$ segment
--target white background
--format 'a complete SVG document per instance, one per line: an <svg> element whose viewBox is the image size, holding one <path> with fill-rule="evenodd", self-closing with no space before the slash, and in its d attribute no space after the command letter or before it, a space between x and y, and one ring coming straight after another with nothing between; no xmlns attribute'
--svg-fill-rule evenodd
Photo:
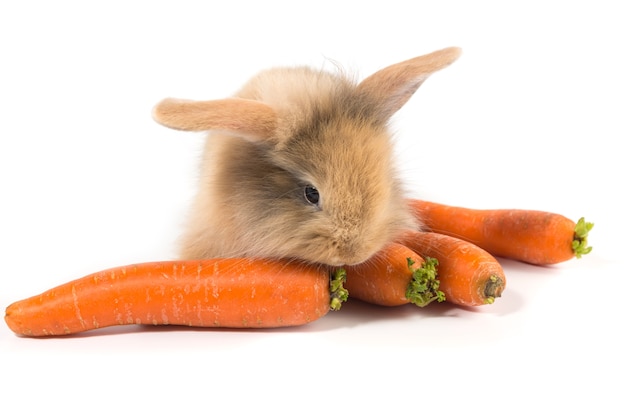
<svg viewBox="0 0 626 417"><path fill-rule="evenodd" d="M421 310L413 307L386 309L350 302L341 310L304 327L264 331L128 328L108 329L74 337L50 339L19 338L0 325L0 415L44 415L50 412L84 416L109 415L395 415L518 415L539 414L624 416L624 292L623 221L625 112L624 13L617 1L527 1L523 2L433 1L311 2L120 2L1 2L0 12L0 305L4 306L64 282L111 266L174 258L176 238L194 187L202 136L165 129L151 120L151 106L166 96L207 99L227 97L258 70L277 65L329 66L332 59L364 76L387 65L454 44L465 51L458 62L429 79L394 120L400 169L415 197L478 208L529 208L558 212L576 220L582 216L596 224L589 240L595 250L587 257L544 268L502 260L509 286L494 305L469 310L442 304Z"/></svg>

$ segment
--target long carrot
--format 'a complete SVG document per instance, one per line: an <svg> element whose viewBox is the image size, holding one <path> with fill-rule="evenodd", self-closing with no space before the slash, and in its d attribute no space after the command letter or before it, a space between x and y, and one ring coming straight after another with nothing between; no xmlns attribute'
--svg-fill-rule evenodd
<svg viewBox="0 0 626 417"><path fill-rule="evenodd" d="M415 214L430 231L454 236L474 243L495 256L510 258L537 265L545 265L559 263L589 253L592 248L587 245L588 234L594 225L581 218L577 223L561 215L544 211L504 209L481 210L452 206L421 200L409 200Z"/></svg>
<svg viewBox="0 0 626 417"><path fill-rule="evenodd" d="M446 298L439 288L439 281L437 277L437 259L424 259L416 253L407 247L398 243L392 243L362 264L345 267L348 279L345 283L345 287L349 292L351 297L377 305L388 306L397 306L412 303L422 308L435 300L442 301Z"/></svg>
<svg viewBox="0 0 626 417"><path fill-rule="evenodd" d="M445 295L446 300L457 305L468 306L476 306L493 303L497 297L501 296L506 284L505 274L499 262L489 253L472 243L446 235L430 232L406 232L398 241L424 257L436 258L438 262L438 278L440 282L440 289Z"/></svg>
<svg viewBox="0 0 626 417"><path fill-rule="evenodd" d="M109 326L133 324L166 325L181 325L205 327L260 328L295 326L311 322L325 315L330 310L331 298L328 271L324 268L290 262L254 259L211 259L201 260L153 262L113 268L88 275L53 288L41 294L14 303L6 308L5 322L15 333L28 336L46 336L70 334Z"/></svg>

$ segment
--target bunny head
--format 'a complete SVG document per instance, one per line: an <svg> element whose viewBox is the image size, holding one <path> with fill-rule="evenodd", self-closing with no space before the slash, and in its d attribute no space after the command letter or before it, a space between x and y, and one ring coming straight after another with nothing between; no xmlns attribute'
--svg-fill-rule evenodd
<svg viewBox="0 0 626 417"><path fill-rule="evenodd" d="M181 258L236 257L290 258L328 265L358 264L366 260L407 229L416 229L420 226L408 208L403 188L394 167L392 142L388 127L390 117L404 105L428 76L452 63L460 54L459 48L447 48L384 68L358 83L346 76L304 67L270 69L255 76L232 98L208 101L165 99L155 107L153 115L158 122L170 128L188 131L208 131L200 172L198 190L181 243Z"/></svg>

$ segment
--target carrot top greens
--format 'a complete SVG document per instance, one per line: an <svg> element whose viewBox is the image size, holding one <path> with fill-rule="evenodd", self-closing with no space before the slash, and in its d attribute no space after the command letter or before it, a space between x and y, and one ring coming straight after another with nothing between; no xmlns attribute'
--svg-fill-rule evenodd
<svg viewBox="0 0 626 417"><path fill-rule="evenodd" d="M418 268L413 268L414 262L411 258L407 258L409 269L413 270L412 279L406 291L406 298L412 303L420 307L424 307L432 302L436 300L439 302L445 301L445 296L443 292L439 290L440 281L437 278L437 270L438 260L434 258L426 257L424 263Z"/></svg>
<svg viewBox="0 0 626 417"><path fill-rule="evenodd" d="M344 288L343 284L345 283L347 275L346 270L341 268L334 272L331 278L330 283L330 310L336 311L340 309L343 302L347 301L349 295L348 290Z"/></svg>
<svg viewBox="0 0 626 417"><path fill-rule="evenodd" d="M495 302L495 298L500 297L502 292L504 289L505 284L501 277L494 275L489 278L486 284L484 290L485 304L492 304Z"/></svg>
<svg viewBox="0 0 626 417"><path fill-rule="evenodd" d="M593 228L594 224L586 221L582 216L577 223L575 227L575 232L574 239L572 242L572 249L577 259L583 257L581 256L591 252L592 248L591 246L587 246L588 242L587 240L589 231Z"/></svg>

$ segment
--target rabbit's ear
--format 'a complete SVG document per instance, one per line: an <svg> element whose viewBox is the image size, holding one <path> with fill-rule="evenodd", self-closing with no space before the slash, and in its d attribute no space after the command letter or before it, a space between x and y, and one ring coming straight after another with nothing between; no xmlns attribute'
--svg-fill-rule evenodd
<svg viewBox="0 0 626 417"><path fill-rule="evenodd" d="M169 98L162 101L153 108L153 116L156 121L167 127L180 130L191 131L222 130L235 133L249 140L262 140L270 138L277 128L277 115L271 107L258 101L236 98L207 101L197 101L174 99Z"/></svg>
<svg viewBox="0 0 626 417"><path fill-rule="evenodd" d="M381 70L364 79L358 86L357 90L380 105L378 109L381 121L386 121L405 104L423 82L433 73L453 63L460 55L462 49L455 47L450 47L392 65Z"/></svg>

